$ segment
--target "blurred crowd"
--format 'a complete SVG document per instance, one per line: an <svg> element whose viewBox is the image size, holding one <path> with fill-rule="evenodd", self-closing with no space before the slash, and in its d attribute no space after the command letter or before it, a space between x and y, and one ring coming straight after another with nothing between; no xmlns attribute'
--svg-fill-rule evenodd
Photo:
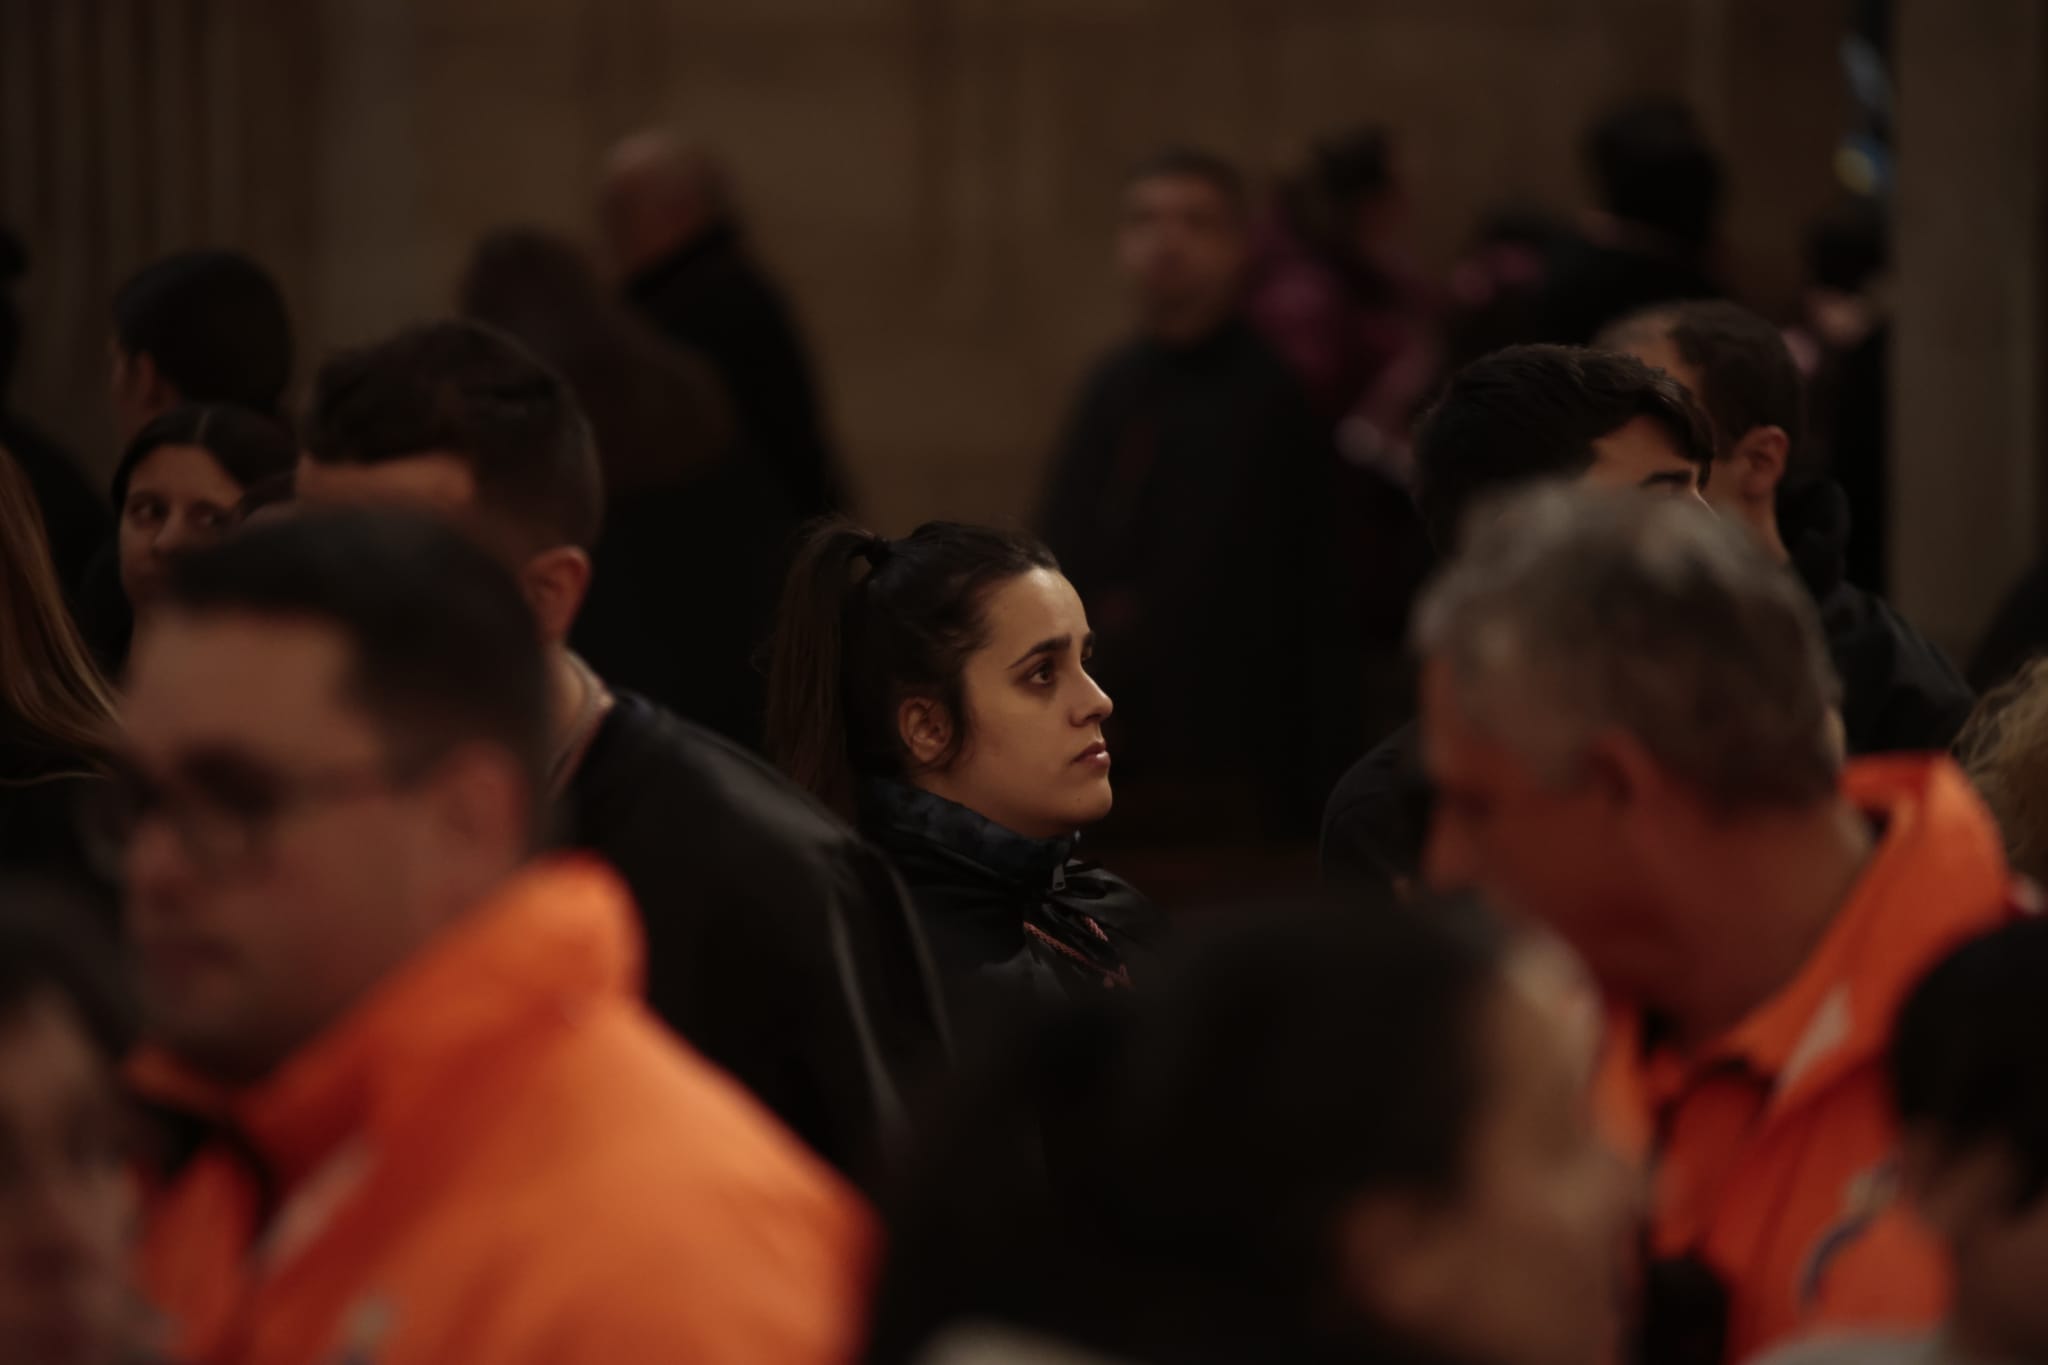
<svg viewBox="0 0 2048 1365"><path fill-rule="evenodd" d="M214 247L149 262L109 299L109 483L3 401L28 335L10 302L0 322L0 1363L146 1365L702 1362L909 1365L1705 1365L2048 1361L2048 936L2033 886L2048 854L2048 567L2021 581L1965 672L1886 601L1888 259L1882 196L1849 194L1810 229L1799 313L1771 320L1730 298L1717 247L1727 170L1685 105L1650 99L1612 108L1585 135L1589 207L1574 219L1504 206L1437 280L1412 252L1400 140L1376 126L1331 133L1271 187L1200 147L1166 147L1129 171L1114 237L1132 322L1075 387L1038 504L1004 527L935 520L895 538L861 525L797 309L748 235L735 176L712 152L657 130L624 140L599 168L595 241L510 226L478 241L444 307L373 343L322 355L299 402L291 309L263 263Z"/></svg>

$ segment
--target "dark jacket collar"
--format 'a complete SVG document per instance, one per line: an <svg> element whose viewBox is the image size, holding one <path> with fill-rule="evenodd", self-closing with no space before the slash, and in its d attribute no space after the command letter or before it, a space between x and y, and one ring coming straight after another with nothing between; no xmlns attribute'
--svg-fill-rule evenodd
<svg viewBox="0 0 2048 1365"><path fill-rule="evenodd" d="M1064 869L1077 844L1077 835L1048 840L1030 839L983 817L975 811L909 784L883 778L863 782L860 797L863 827L882 834L930 843L1002 880L1039 890L1058 888L1064 882Z"/></svg>

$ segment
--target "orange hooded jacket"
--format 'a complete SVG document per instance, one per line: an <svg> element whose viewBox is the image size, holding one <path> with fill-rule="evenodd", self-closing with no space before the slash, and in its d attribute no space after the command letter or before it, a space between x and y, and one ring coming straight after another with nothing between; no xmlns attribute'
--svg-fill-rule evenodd
<svg viewBox="0 0 2048 1365"><path fill-rule="evenodd" d="M1652 1176L1649 1241L1654 1256L1702 1258L1728 1289L1727 1360L1735 1362L1819 1329L1927 1327L1945 1312L1949 1283L1940 1250L1896 1198L1895 1131L1885 1064L1896 1012L1922 975L1961 942L2021 912L1995 825L1958 769L1946 759L1884 758L1854 764L1845 779L1847 796L1882 825L1881 841L1852 894L1797 977L1721 1039L1686 1056L1645 1044L1640 1018L1618 1010L1608 1033L1597 1091L1603 1124L1614 1143L1643 1161Z"/></svg>
<svg viewBox="0 0 2048 1365"><path fill-rule="evenodd" d="M172 1322L174 1359L209 1365L443 1365L451 1361L583 1365L662 1360L802 1365L847 1360L857 1345L873 1232L862 1202L736 1085L669 1036L637 1002L634 930L623 889L594 861L561 860L527 870L402 967L350 1013L254 1088L223 1095L160 1056L139 1057L134 1076L147 1097L205 1111L233 1140L208 1142L154 1200L142 1255L145 1287Z"/></svg>

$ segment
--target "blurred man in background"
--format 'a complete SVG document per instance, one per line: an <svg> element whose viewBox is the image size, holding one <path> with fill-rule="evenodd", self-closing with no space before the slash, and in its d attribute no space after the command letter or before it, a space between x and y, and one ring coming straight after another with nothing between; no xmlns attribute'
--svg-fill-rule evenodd
<svg viewBox="0 0 2048 1365"><path fill-rule="evenodd" d="M1212 153L1176 148L1143 163L1126 184L1117 253L1135 301L1137 335L1104 358L1087 378L1070 414L1042 511L1041 532L1086 603L1098 633L1099 678L1118 703L1119 810L1110 827L1120 836L1190 838L1202 831L1286 834L1310 829L1320 778L1310 753L1319 696L1314 628L1333 619L1321 599L1332 579L1325 519L1331 454L1328 432L1287 363L1243 320L1249 241L1248 199L1239 171ZM1257 711L1260 724L1224 721Z"/></svg>
<svg viewBox="0 0 2048 1365"><path fill-rule="evenodd" d="M1608 323L1645 307L1671 300L1718 296L1723 292L1710 260L1723 205L1724 169L1688 105L1672 99L1647 99L1621 105L1600 118L1587 133L1583 150L1600 206L1575 234L1559 244L1534 312L1532 341L1586 345Z"/></svg>
<svg viewBox="0 0 2048 1365"><path fill-rule="evenodd" d="M1712 435L1705 417L1675 381L1630 357L1566 346L1513 347L1471 364L1459 373L1417 431L1416 447L1417 502L1440 555L1454 555L1465 521L1483 500L1528 481L1557 480L1695 499L1712 466ZM1431 798L1421 767L1414 724L1399 728L1345 772L1329 796L1322 816L1321 861L1326 883L1383 892L1412 884L1419 870Z"/></svg>
<svg viewBox="0 0 2048 1365"><path fill-rule="evenodd" d="M1633 355L1681 382L1704 408L1715 428L1716 459L1705 494L1718 511L1748 528L1771 559L1796 571L1818 608L1832 660L1843 685L1842 712L1850 753L1949 749L1969 715L1975 698L1947 658L1880 599L1847 579L1847 549L1853 532L1847 500L1839 486L1813 469L1807 451L1801 376L1780 331L1762 317L1725 301L1697 301L1661 307L1625 319L1603 332L1602 344Z"/></svg>
<svg viewBox="0 0 2048 1365"><path fill-rule="evenodd" d="M711 153L661 131L645 131L620 142L607 157L599 198L600 224L630 301L662 332L702 353L716 366L736 405L749 452L773 465L797 514L808 517L838 509L846 503L843 480L827 434L809 350L782 291L753 257L733 201L729 174Z"/></svg>
<svg viewBox="0 0 2048 1365"><path fill-rule="evenodd" d="M1550 487L1526 494L1476 521L1456 561L1418 607L1424 757L1437 796L1424 869L1433 886L1479 888L1497 904L1550 926L1585 958L1612 1007L1599 1093L1609 1135L1651 1172L1643 1360L1738 1360L1821 1328L1931 1325L1947 1307L1947 1281L1937 1249L1893 1197L1897 1141L1884 1066L1897 1008L1920 976L1958 943L2019 913L1997 830L1959 770L1943 757L1886 758L1842 770L1832 708L1836 686L1810 598L1742 529L1694 504Z"/></svg>
<svg viewBox="0 0 2048 1365"><path fill-rule="evenodd" d="M126 717L132 745L127 904L152 1049L134 1067L146 1095L184 1117L192 1139L161 1177L143 1260L149 1290L172 1321L177 1359L573 1362L674 1359L839 1362L854 1342L869 1228L858 1199L738 1087L663 1031L636 998L638 942L624 886L590 858L540 858L552 748L547 660L519 585L486 551L435 519L356 511L259 526L177 565L162 612L139 635Z"/></svg>

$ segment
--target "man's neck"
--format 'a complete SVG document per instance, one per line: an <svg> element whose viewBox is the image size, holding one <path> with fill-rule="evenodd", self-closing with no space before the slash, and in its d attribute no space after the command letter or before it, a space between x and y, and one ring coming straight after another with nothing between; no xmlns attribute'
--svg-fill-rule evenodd
<svg viewBox="0 0 2048 1365"><path fill-rule="evenodd" d="M1669 918L1672 972L1662 999L1652 1003L1673 1029L1674 1041L1683 1049L1696 1048L1727 1032L1793 981L1849 899L1873 850L1874 838L1862 816L1844 800L1837 798L1797 812L1749 817L1724 829L1719 847L1706 850L1696 875L1689 870L1672 881L1684 889Z"/></svg>

